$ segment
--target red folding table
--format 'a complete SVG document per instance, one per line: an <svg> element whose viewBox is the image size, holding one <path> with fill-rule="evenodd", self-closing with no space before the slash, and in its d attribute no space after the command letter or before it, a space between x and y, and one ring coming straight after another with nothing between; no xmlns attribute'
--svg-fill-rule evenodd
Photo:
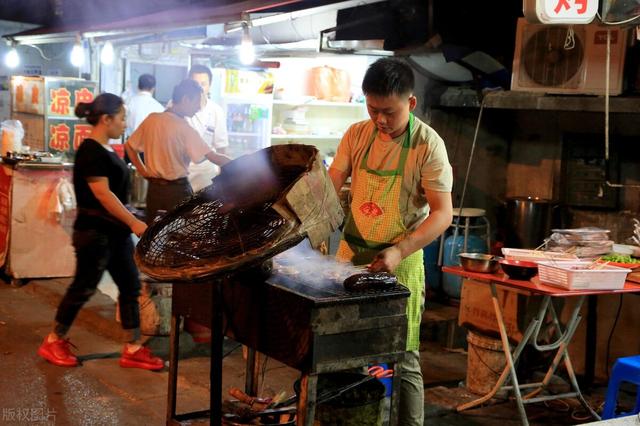
<svg viewBox="0 0 640 426"><path fill-rule="evenodd" d="M580 310L587 296L606 294L640 292L640 285L627 281L622 289L614 290L566 290L562 288L540 283L537 276L527 281L510 279L504 273L490 274L470 272L458 267L444 266L443 272L461 276L488 283L491 290L492 299L506 361L506 365L493 389L485 395L473 401L458 406L457 410L462 411L482 404L489 400L501 389L512 391L515 397L522 424L529 425L524 404L574 397L582 404L595 419L601 419L585 400L580 390L567 349L581 319ZM526 327L521 342L511 351L509 339L497 293L497 286L526 295L541 295L543 299L537 314ZM519 384L516 372L515 365L527 343L531 343L534 348L540 352L557 351L542 382ZM573 391L561 394L538 396L547 386L562 359L566 368ZM551 299L555 297L576 297L577 301L566 325L562 328ZM538 336L546 316L550 314L557 340L549 344L538 344ZM503 385L511 378L511 385ZM522 395L522 390L528 390L527 395Z"/></svg>

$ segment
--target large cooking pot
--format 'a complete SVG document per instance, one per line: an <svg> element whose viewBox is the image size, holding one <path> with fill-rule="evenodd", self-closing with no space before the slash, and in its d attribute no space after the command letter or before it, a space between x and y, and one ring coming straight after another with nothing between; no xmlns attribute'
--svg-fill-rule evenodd
<svg viewBox="0 0 640 426"><path fill-rule="evenodd" d="M146 205L146 198L148 187L148 183L146 179L140 174L132 164L129 164L130 178L131 187L130 194L130 199L129 203L134 207L139 208L144 208Z"/></svg>
<svg viewBox="0 0 640 426"><path fill-rule="evenodd" d="M558 204L550 200L533 197L513 197L506 200L506 246L516 248L535 248L539 246L543 243L544 239L548 237L552 228L557 226L558 216L556 212Z"/></svg>

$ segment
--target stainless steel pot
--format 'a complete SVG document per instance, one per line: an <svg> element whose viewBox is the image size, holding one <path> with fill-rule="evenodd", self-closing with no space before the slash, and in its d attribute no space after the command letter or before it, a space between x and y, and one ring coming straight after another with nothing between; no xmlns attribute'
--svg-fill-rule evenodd
<svg viewBox="0 0 640 426"><path fill-rule="evenodd" d="M134 207L138 208L142 208L146 207L146 198L148 187L148 183L146 179L140 174L132 164L129 165L131 187L130 194L130 204Z"/></svg>
<svg viewBox="0 0 640 426"><path fill-rule="evenodd" d="M506 215L507 227L506 243L507 247L520 248L535 248L542 244L545 238L549 237L551 228L557 225L555 217L555 210L558 206L554 201L533 197L513 197L506 200Z"/></svg>

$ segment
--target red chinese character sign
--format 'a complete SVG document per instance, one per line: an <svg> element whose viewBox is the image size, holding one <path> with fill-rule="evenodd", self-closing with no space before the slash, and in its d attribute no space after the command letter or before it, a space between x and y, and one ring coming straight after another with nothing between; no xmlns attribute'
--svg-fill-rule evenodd
<svg viewBox="0 0 640 426"><path fill-rule="evenodd" d="M74 91L75 97L74 107L75 106L76 106L80 103L88 103L92 102L94 98L94 94L88 88L84 87L82 88Z"/></svg>
<svg viewBox="0 0 640 426"><path fill-rule="evenodd" d="M88 138L92 130L92 126L88 124L74 124L73 148L76 152L80 144L84 139Z"/></svg>
<svg viewBox="0 0 640 426"><path fill-rule="evenodd" d="M530 22L534 23L553 24L588 24L595 18L598 8L598 0L524 0L523 6L525 18Z"/></svg>
<svg viewBox="0 0 640 426"><path fill-rule="evenodd" d="M71 93L65 88L64 87L57 89L50 89L50 97L49 112L50 114L59 115L65 116L70 115Z"/></svg>
<svg viewBox="0 0 640 426"><path fill-rule="evenodd" d="M50 123L49 130L49 149L53 151L62 151L60 152L68 151L70 147L69 141L70 141L70 126L64 123L61 123L56 125Z"/></svg>

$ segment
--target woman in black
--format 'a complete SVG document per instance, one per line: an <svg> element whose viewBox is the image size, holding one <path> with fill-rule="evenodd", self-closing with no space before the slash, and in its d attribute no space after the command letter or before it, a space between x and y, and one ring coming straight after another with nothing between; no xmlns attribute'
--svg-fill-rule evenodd
<svg viewBox="0 0 640 426"><path fill-rule="evenodd" d="M60 366L78 366L78 360L70 348L71 343L65 337L78 312L95 292L104 271L108 270L118 287L121 324L128 336L120 360L120 367L158 370L163 368L163 361L141 345L140 339L138 298L140 290L139 274L133 259L133 245L131 231L139 236L146 230L146 224L138 219L125 208L129 187L129 176L126 164L109 148L108 139L121 137L126 127L124 106L121 98L108 92L100 95L91 103L79 103L75 110L76 117L84 118L93 126L90 137L82 142L76 153L73 179L79 214L74 224L73 243L76 253L77 264L75 277L58 307L53 330L45 339L38 351L39 355L51 363Z"/></svg>

